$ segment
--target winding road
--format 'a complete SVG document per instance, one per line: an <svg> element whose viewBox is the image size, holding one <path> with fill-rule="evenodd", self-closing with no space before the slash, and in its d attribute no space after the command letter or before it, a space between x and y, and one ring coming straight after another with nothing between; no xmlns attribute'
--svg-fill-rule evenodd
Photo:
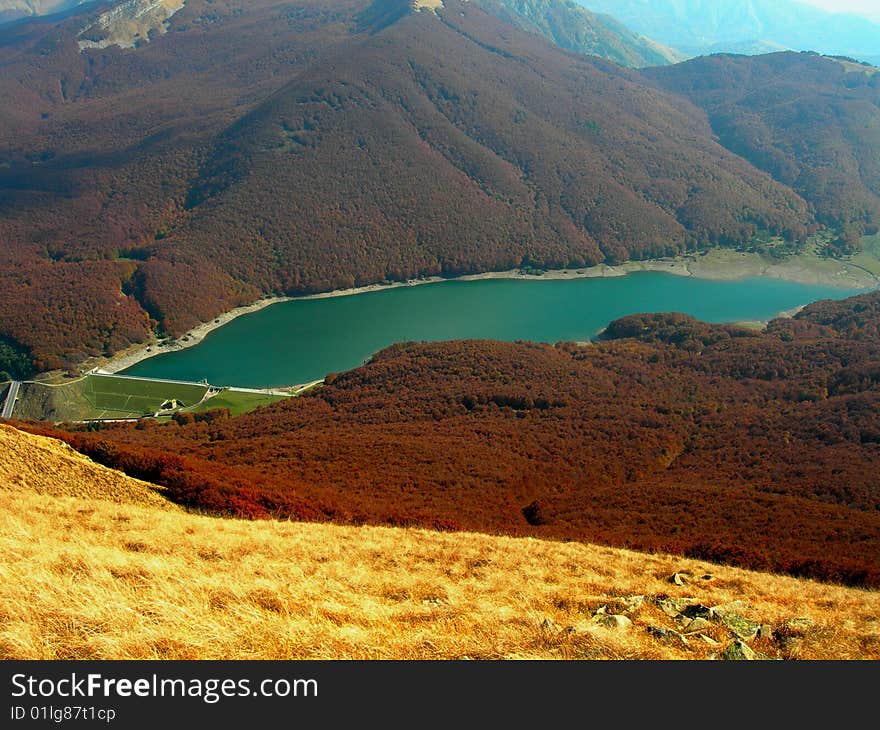
<svg viewBox="0 0 880 730"><path fill-rule="evenodd" d="M12 381L9 388L2 410L0 413L0 418L8 419L12 417L13 410L21 384L19 381Z"/></svg>

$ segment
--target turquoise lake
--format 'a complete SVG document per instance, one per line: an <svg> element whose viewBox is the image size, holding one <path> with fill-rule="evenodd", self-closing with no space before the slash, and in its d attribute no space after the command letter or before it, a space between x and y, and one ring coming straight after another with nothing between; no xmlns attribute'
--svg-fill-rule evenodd
<svg viewBox="0 0 880 730"><path fill-rule="evenodd" d="M781 312L821 299L842 299L859 293L852 290L758 278L726 283L643 271L618 278L559 280L505 280L451 281L331 298L284 302L238 318L211 333L196 346L150 358L125 371L128 375L198 381L206 379L213 384L260 388L303 383L358 366L378 350L400 341L435 341L470 338L553 342L590 340L612 320L631 313L678 311L713 323L771 319Z"/></svg>

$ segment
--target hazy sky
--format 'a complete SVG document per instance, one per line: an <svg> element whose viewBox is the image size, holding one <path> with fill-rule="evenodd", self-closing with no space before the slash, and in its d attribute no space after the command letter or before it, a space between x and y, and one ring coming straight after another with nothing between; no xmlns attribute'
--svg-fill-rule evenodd
<svg viewBox="0 0 880 730"><path fill-rule="evenodd" d="M834 12L846 12L858 14L871 18L880 22L880 0L799 0L803 2Z"/></svg>

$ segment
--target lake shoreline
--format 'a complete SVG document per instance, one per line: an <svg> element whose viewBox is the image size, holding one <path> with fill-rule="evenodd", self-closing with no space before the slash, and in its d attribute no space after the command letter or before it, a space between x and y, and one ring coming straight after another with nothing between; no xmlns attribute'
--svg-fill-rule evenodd
<svg viewBox="0 0 880 730"><path fill-rule="evenodd" d="M197 326L174 341L161 342L157 340L133 346L108 358L92 358L81 367L85 372L118 373L152 357L189 348L199 344L208 334L240 317L279 303L350 296L398 288L453 281L515 280L544 281L621 277L640 272L651 272L718 281L731 281L761 277L779 279L802 284L815 284L857 290L880 286L880 277L850 262L801 255L782 261L769 261L755 254L742 253L725 249L715 249L702 255L683 255L670 258L627 262L617 265L600 264L596 266L545 271L539 274L527 273L521 269L465 275L450 278L438 276L365 286L301 296L266 296L251 304L238 307ZM767 322L751 322L752 326L764 326ZM792 315L786 312L779 316Z"/></svg>

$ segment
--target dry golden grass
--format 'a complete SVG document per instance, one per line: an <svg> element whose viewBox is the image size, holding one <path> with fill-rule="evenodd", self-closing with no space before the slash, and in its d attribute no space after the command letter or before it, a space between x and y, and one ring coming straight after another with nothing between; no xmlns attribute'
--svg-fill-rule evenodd
<svg viewBox="0 0 880 730"><path fill-rule="evenodd" d="M628 614L634 623L629 629L608 629L589 620L603 604L609 613L626 610L623 599L630 595L691 597L708 606L739 600L742 615L777 628L775 638L750 641L753 648L772 656L800 658L880 658L880 593L842 588L669 557L580 544L400 529L225 520L134 504L0 489L0 658L49 659L508 658L707 658L731 642L730 634L716 622L705 631L722 645L714 648L702 639L660 641L646 630L649 625L675 628L675 623L649 600ZM667 579L679 570L713 574L713 579L679 587ZM783 628L787 620L802 617L811 621L789 630Z"/></svg>
<svg viewBox="0 0 880 730"><path fill-rule="evenodd" d="M64 443L56 440L25 433L0 423L0 490L12 490L50 496L69 496L104 499L116 502L135 503L166 509L178 509L161 496L162 488L130 478L121 473L96 464Z"/></svg>

